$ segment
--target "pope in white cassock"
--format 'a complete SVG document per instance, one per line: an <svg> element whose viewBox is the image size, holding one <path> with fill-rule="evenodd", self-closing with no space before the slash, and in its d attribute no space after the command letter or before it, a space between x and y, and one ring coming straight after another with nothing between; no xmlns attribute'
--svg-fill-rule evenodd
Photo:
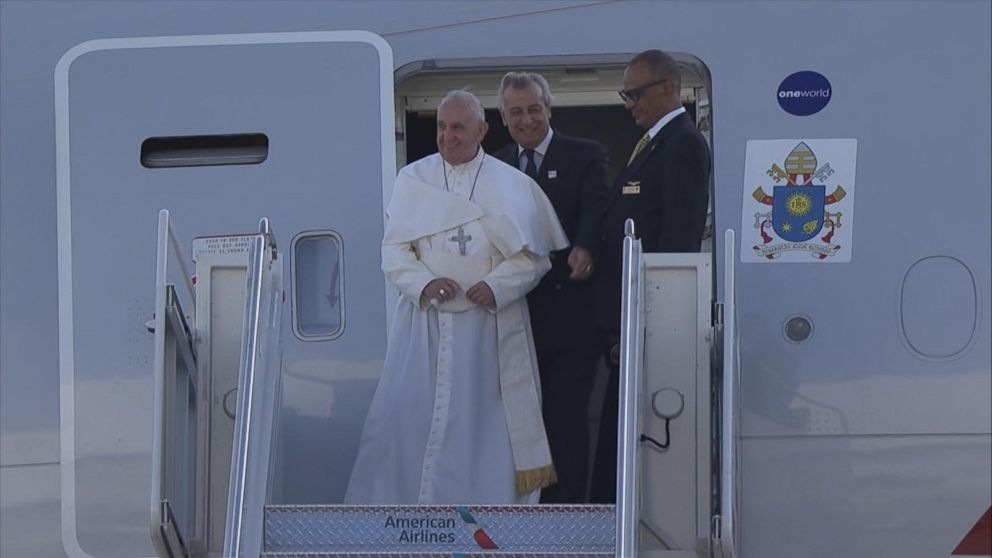
<svg viewBox="0 0 992 558"><path fill-rule="evenodd" d="M400 169L389 206L382 248L383 272L400 294L388 340L383 371L365 423L358 455L344 500L357 504L494 504L537 503L540 489L556 481L542 418L536 360L525 296L550 268L549 252L569 246L552 206L538 186L524 173L484 153L480 144L488 129L480 101L467 91L453 91L440 103L437 113L437 141L439 152Z"/></svg>

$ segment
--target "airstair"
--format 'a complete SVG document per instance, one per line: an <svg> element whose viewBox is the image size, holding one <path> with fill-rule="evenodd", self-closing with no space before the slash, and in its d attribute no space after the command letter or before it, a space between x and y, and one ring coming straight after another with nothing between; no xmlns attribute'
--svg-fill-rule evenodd
<svg viewBox="0 0 992 558"><path fill-rule="evenodd" d="M625 238L617 505L428 506L271 505L279 481L274 476L281 388L280 377L284 263L267 219L253 233L193 239L194 282L165 209L159 217L155 318L149 325L155 336L155 399L150 531L157 553L161 557L438 556L574 556L727 557L734 556L736 515L735 379L736 347L733 314L733 231L727 231L724 277L725 301L714 303L710 254L643 254L630 221Z"/></svg>

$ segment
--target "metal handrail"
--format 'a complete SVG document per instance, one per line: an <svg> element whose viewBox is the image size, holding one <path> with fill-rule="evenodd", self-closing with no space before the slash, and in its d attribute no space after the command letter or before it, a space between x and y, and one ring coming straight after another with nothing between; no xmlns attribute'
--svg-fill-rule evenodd
<svg viewBox="0 0 992 558"><path fill-rule="evenodd" d="M161 468L165 433L164 419L165 415L164 392L166 383L164 366L165 340L161 333L155 336L154 343L155 366L153 373L154 390L153 413L151 489L150 513L153 543L158 540L154 532L162 523L163 519L161 502L162 498L161 489L163 480ZM159 213L157 243L155 308L165 308L168 254L167 249L169 225L169 212L163 209ZM156 312L153 317L154 331L164 333L166 325L166 317L164 312Z"/></svg>
<svg viewBox="0 0 992 558"><path fill-rule="evenodd" d="M620 395L620 414L618 424L618 475L616 521L617 540L616 551L617 558L632 558L635 554L637 519L637 503L638 487L636 451L637 445L638 397L638 387L640 383L641 343L641 318L639 308L641 293L641 242L634 238L634 220L628 219L625 224L625 235L623 246L621 326Z"/></svg>
<svg viewBox="0 0 992 558"><path fill-rule="evenodd" d="M736 428L736 378L734 372L735 363L739 363L736 326L736 277L735 273L736 255L735 230L729 229L725 231L724 244L724 308L722 356L724 367L722 380L721 405L722 412L720 449L721 461L720 530L718 534L732 555L736 544L735 524L737 519L736 479L734 474L738 458L736 444L737 433Z"/></svg>
<svg viewBox="0 0 992 558"><path fill-rule="evenodd" d="M176 545L184 546L200 532L202 518L192 502L185 501L180 494L174 492L177 482L181 490L185 486L181 482L183 467L189 466L189 456L171 445L178 414L189 410L178 407L189 399L170 390L176 389L180 380L186 382L186 387L195 399L197 376L195 351L190 336L191 331L174 285L168 282L170 250L178 262L188 283L189 278L170 218L170 212L164 209L159 212L157 232L155 311L150 330L155 333L153 378L154 384L151 485L151 526L153 543L161 554ZM188 377L184 379L178 378L176 368L166 366L167 336L171 328L178 351L175 359L182 360ZM180 525L173 511L173 506L178 506L187 522ZM195 298L191 284L187 283L191 299L195 306ZM178 452L179 462L172 452Z"/></svg>
<svg viewBox="0 0 992 558"><path fill-rule="evenodd" d="M246 294L244 325L241 348L241 367L239 371L237 420L235 426L231 473L229 485L223 556L228 557L240 557L246 485L248 453L251 439L251 423L254 394L256 363L258 352L259 320L261 305L263 258L266 245L266 237L269 232L268 220L263 218L259 226L259 235L253 239L249 251L248 277L250 281Z"/></svg>

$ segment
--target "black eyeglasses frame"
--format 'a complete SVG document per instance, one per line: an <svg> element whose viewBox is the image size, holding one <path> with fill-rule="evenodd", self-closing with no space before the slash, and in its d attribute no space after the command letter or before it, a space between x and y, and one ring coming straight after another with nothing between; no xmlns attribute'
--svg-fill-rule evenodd
<svg viewBox="0 0 992 558"><path fill-rule="evenodd" d="M622 100L637 103L641 95L644 91L651 87L665 82L670 80L670 78L664 78L635 88L617 91Z"/></svg>

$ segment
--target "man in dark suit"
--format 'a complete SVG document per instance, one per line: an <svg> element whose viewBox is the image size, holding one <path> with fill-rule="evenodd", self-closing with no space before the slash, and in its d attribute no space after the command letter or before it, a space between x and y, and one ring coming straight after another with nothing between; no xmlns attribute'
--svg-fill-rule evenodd
<svg viewBox="0 0 992 558"><path fill-rule="evenodd" d="M635 56L626 67L620 94L638 126L647 130L635 147L625 169L620 172L607 196L602 222L602 235L598 250L596 284L597 322L606 334L607 363L611 369L601 419L591 495L592 502L614 503L616 492L619 345L622 263L622 246L625 219L632 218L644 252L699 252L707 215L710 168L710 153L705 140L680 103L681 81L679 67L672 57L659 50L648 50Z"/></svg>
<svg viewBox="0 0 992 558"><path fill-rule="evenodd" d="M551 254L552 268L528 297L528 301L543 393L543 415L553 461L558 475L558 483L542 490L541 503L582 503L587 501L586 494L589 455L588 406L598 361L598 336L594 320L593 251L599 240L599 221L602 201L607 187L607 154L603 145L587 140L569 137L549 127L551 95L547 81L540 74L511 72L502 79L499 91L499 104L503 121L515 142L496 153L496 157L530 175L539 185L550 200L571 243L570 248Z"/></svg>

